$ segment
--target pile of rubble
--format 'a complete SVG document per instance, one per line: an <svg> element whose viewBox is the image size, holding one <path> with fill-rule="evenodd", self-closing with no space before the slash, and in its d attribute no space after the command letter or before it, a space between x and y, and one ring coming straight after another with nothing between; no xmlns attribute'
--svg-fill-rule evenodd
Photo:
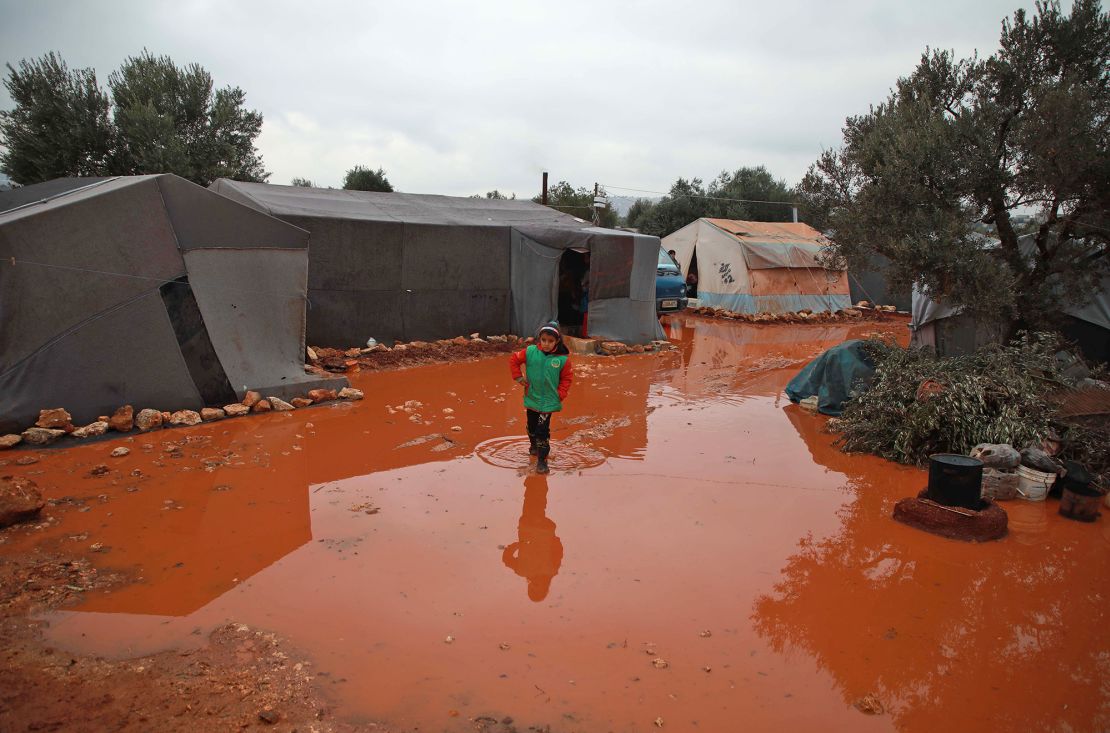
<svg viewBox="0 0 1110 733"><path fill-rule="evenodd" d="M786 323L791 324L849 322L867 320L880 320L883 314L896 312L894 306L882 306L878 308L854 307L839 310L835 312L823 311L816 312L806 309L791 313L740 313L718 307L701 306L689 309L688 313L715 318L731 320L747 323Z"/></svg>
<svg viewBox="0 0 1110 733"><path fill-rule="evenodd" d="M522 349L535 342L533 337L524 338L514 335L492 335L483 337L477 332L467 337L460 336L452 339L443 339L431 342L419 341L395 343L392 347L381 344L360 348L338 349L323 347L307 347L306 352L306 371L320 375L405 367L477 358L499 353L508 353ZM638 353L649 353L676 348L666 340L654 341L646 345L629 345L614 341L597 341L567 337L568 345L577 342L589 345L587 350L571 349L575 354L594 353L610 356Z"/></svg>
<svg viewBox="0 0 1110 733"><path fill-rule="evenodd" d="M533 341L514 335L494 335L483 337L477 332L467 337L461 336L451 339L443 339L431 342L419 341L395 343L392 347L378 343L362 348L337 349L324 347L307 347L306 352L306 371L318 374L353 372L361 370L377 370L475 358L497 353L506 353L520 349Z"/></svg>
<svg viewBox="0 0 1110 733"><path fill-rule="evenodd" d="M123 405L110 416L101 416L90 424L78 427L73 424L71 414L63 408L42 409L36 424L20 433L0 436L0 450L13 448L21 443L36 446L48 445L63 437L83 439L105 435L109 430L126 433L136 428L142 433L164 427L187 426L255 413L293 410L324 402L336 400L360 400L364 396L361 390L345 387L340 390L328 389L312 389L307 395L287 401L275 396L264 397L256 391L248 391L241 402L226 405L221 408L205 407L198 412L193 410L181 410L170 412L147 408L136 413L131 405Z"/></svg>
<svg viewBox="0 0 1110 733"><path fill-rule="evenodd" d="M615 341L602 341L597 344L597 353L601 355L612 356L616 356L635 353L637 354L657 352L676 349L676 347L668 341L664 340L654 340L650 344L644 345L630 345Z"/></svg>

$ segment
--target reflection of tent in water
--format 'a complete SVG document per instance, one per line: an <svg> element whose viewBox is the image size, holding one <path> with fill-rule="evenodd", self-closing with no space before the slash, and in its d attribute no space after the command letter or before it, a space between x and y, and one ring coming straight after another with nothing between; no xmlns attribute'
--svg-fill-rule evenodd
<svg viewBox="0 0 1110 733"><path fill-rule="evenodd" d="M684 368L674 375L671 381L689 396L715 393L714 384L724 380L759 380L758 384L746 384L746 394L772 396L780 392L779 379L766 379L775 369L796 369L799 363L813 357L815 349L826 348L844 341L851 332L849 326L803 326L783 325L767 328L755 325L701 320L689 320L679 324L672 318L668 326L682 356Z"/></svg>
<svg viewBox="0 0 1110 733"><path fill-rule="evenodd" d="M842 527L830 538L802 540L799 551L789 559L772 591L756 599L752 618L756 629L779 653L807 654L834 678L847 704L873 692L884 703L898 730L941 730L953 728L952 710L960 710L958 730L1104 730L1109 697L1105 685L1105 645L1100 642L1107 618L1107 605L1090 600L1087 589L1097 586L1109 567L1099 539L1061 538L1054 546L1080 541L1083 550L1046 552L1044 538L1031 547L1007 541L1002 551L946 540L894 524L889 518L893 499L914 493L926 480L923 472L886 464L876 457L845 455L832 446L833 437L820 431L824 422L791 405L785 411L818 462L847 476L855 498L840 512Z"/></svg>
<svg viewBox="0 0 1110 733"><path fill-rule="evenodd" d="M384 341L445 338L473 332L530 334L559 314L559 261L570 248L590 253L589 326L593 336L642 344L658 336L654 290L659 238L593 227L587 222L528 201L478 199L428 195L320 189L219 180L211 185L212 190L311 231L308 338L312 344L343 347L362 343L371 337Z"/></svg>
<svg viewBox="0 0 1110 733"><path fill-rule="evenodd" d="M825 270L818 258L827 240L816 230L806 224L758 222L702 218L663 238L663 248L675 250L678 263L687 277L692 272L698 276L697 295L702 304L742 313L814 311L834 311L851 306L847 273L842 270Z"/></svg>
<svg viewBox="0 0 1110 733"><path fill-rule="evenodd" d="M142 491L125 502L114 502L114 520L96 529L97 540L112 548L110 565L121 568L133 563L141 568L141 581L120 586L105 595L89 594L78 611L170 616L187 616L289 554L311 540L307 466L300 452L285 457L274 451L262 465L250 468L222 467L212 472L192 471L178 473L157 491ZM264 433L269 445L295 444L300 426L284 420L261 420L265 422L238 420L221 423L237 443L254 443L256 433ZM262 481L256 472L266 471ZM164 504L168 496L174 503Z"/></svg>
<svg viewBox="0 0 1110 733"><path fill-rule="evenodd" d="M556 532L556 524L546 516L548 489L546 476L534 474L526 478L523 508L518 527L518 541L507 545L503 553L503 563L517 574L527 580L529 598L536 603L547 597L553 579L560 569L563 555L563 546Z"/></svg>
<svg viewBox="0 0 1110 733"><path fill-rule="evenodd" d="M114 522L96 530L96 540L113 549L105 558L114 567L141 566L143 582L120 587L105 595L90 595L80 611L184 616L212 601L295 550L311 538L310 496L327 484L417 465L460 460L484 440L505 435L506 404L491 401L491 362L486 360L376 373L373 378L381 390L368 393L361 410L345 406L310 411L311 435L305 433L305 417L295 420L278 416L219 422L218 432L231 431L230 439L218 436L195 451L185 444L187 471L159 471L155 491L143 490L113 504ZM638 458L647 445L647 396L656 360L643 360L648 369L629 369L621 376L621 389L598 390L583 411L589 419L556 425L556 449L573 432L603 426L582 443L607 457ZM401 420L390 426L388 440L380 429L383 404L412 385L438 382L448 383L462 395L481 397L478 403L457 411L451 424L461 427L466 440L441 452L445 423L435 427ZM533 484L530 478L526 487L523 528L543 526L546 483ZM230 452L236 456L228 466L218 466L211 472L196 469L192 453L199 453L195 460ZM497 359L497 374L507 378L507 366ZM368 430L375 429L373 441L364 437ZM520 443L527 444L518 421ZM199 434L217 429L198 427ZM412 440L431 435L435 440Z"/></svg>
<svg viewBox="0 0 1110 733"><path fill-rule="evenodd" d="M27 427L44 407L65 406L78 422L88 422L125 404L174 410L235 402L247 388L290 398L319 384L304 374L304 329L308 238L305 232L169 174L44 183L0 194L0 250L0 433Z"/></svg>

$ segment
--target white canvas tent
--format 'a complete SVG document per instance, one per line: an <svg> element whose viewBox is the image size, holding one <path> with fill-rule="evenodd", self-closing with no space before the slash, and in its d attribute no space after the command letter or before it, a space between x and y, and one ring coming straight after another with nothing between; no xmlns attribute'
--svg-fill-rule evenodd
<svg viewBox="0 0 1110 733"><path fill-rule="evenodd" d="M851 306L847 273L842 270L827 270L820 264L819 256L827 241L818 231L803 223L775 223L701 218L663 239L663 249L673 250L684 275L688 276L692 269L698 274L697 296L703 305L726 308L739 313L817 311L836 311Z"/></svg>

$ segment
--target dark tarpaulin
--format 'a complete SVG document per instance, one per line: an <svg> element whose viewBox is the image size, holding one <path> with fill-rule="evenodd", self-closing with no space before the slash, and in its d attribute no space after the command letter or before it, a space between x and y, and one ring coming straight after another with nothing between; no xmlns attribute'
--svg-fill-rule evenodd
<svg viewBox="0 0 1110 733"><path fill-rule="evenodd" d="M816 395L818 399L818 411L824 414L835 416L841 415L854 390L867 389L875 370L875 364L866 352L864 340L847 341L829 349L808 364L788 384L785 389L787 396L795 403Z"/></svg>
<svg viewBox="0 0 1110 733"><path fill-rule="evenodd" d="M655 309L655 279L659 248L659 238L591 227L571 230L535 226L514 228L512 234L512 328L515 333L528 335L558 316L558 273L560 256L569 248L591 252L589 296L589 335L594 338L635 343L644 343L664 336Z"/></svg>
<svg viewBox="0 0 1110 733"><path fill-rule="evenodd" d="M40 409L65 406L78 422L89 422L123 404L171 410L198 407L241 394L245 386L283 397L302 393L320 381L303 373L304 306L307 272L307 233L168 174L107 179L0 214L0 416L0 431L20 430L33 423Z"/></svg>
<svg viewBox="0 0 1110 733"><path fill-rule="evenodd" d="M372 337L380 341L431 340L475 332L528 334L557 315L558 260L567 247L591 251L591 333L638 344L662 335L655 312L654 285L659 239L593 227L586 222L528 201L511 201L410 194L328 190L219 180L210 189L310 230L308 341L317 345L341 347L360 345ZM593 313L593 300L605 304Z"/></svg>
<svg viewBox="0 0 1110 733"><path fill-rule="evenodd" d="M109 177L68 177L54 179L40 183L17 187L5 190L0 190L0 213L12 210L21 206L42 202L54 197L72 192L77 189L95 185L113 179Z"/></svg>

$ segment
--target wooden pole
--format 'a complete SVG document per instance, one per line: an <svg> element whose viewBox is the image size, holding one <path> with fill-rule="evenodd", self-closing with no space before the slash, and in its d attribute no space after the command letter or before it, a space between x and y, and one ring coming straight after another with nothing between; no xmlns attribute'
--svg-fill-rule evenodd
<svg viewBox="0 0 1110 733"><path fill-rule="evenodd" d="M548 172L544 171L542 174L542 182L541 203L546 206L548 203Z"/></svg>

